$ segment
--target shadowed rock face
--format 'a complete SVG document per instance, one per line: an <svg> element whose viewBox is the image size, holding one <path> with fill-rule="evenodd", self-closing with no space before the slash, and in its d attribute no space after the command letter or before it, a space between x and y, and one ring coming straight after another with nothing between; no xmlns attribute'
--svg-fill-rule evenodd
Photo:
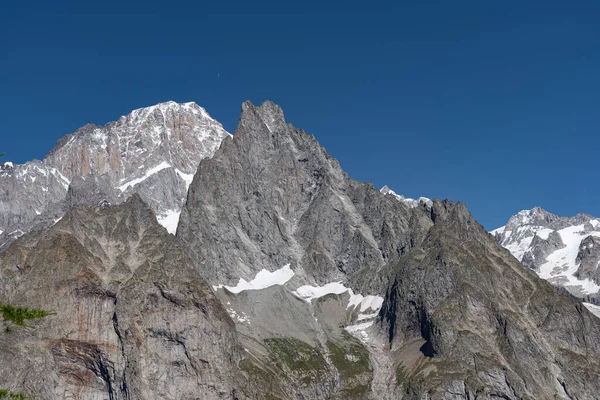
<svg viewBox="0 0 600 400"><path fill-rule="evenodd" d="M13 243L0 257L0 303L51 310L57 313L39 321L35 330L15 326L10 333L0 333L0 387L17 388L22 392L44 399L80 398L85 399L199 398L205 399L232 398L237 384L235 367L241 355L233 323L211 290L195 271L187 249L183 247L157 223L152 212L135 194L129 201L116 207L75 207L50 230L27 235Z"/></svg>
<svg viewBox="0 0 600 400"><path fill-rule="evenodd" d="M600 285L600 269L598 268L600 264L600 238L592 236L589 236L580 242L579 251L576 260L579 264L579 267L576 273L576 276L582 279L586 278L591 279Z"/></svg>
<svg viewBox="0 0 600 400"><path fill-rule="evenodd" d="M464 204L447 201L406 201L390 192L386 194L348 177L314 138L286 123L280 108L269 101L258 107L245 102L234 138L226 137L212 159L201 160L190 188L175 238L157 224L152 209L136 195L118 206L107 206L104 177L74 182L69 193L71 210L51 228L22 236L0 255L0 302L52 310L58 313L35 322L35 331L19 327L0 337L0 386L48 399L68 398L95 399L462 399L595 399L600 390L600 322L577 299L558 291L522 265L472 218ZM264 270L275 271L290 263L293 274L283 283L239 291L216 285L235 285L241 277L250 282ZM332 293L308 301L297 293L306 285L323 287L330 282L355 290ZM355 294L385 297L382 306L371 309L349 305ZM558 225L560 220L539 211L521 217ZM593 246L580 247L581 262L594 260ZM562 249L559 237L549 232L548 244Z"/></svg>
<svg viewBox="0 0 600 400"><path fill-rule="evenodd" d="M434 399L444 395L459 381L462 393L458 398L476 398L495 395L504 398L586 398L593 398L600 388L598 357L600 353L600 319L593 316L576 299L560 293L521 265L505 250L496 245L491 237L471 216L463 205L436 201L433 206L434 224L421 244L395 264L380 317L393 348L401 348L415 339L423 339L421 353L430 358L427 377L407 373L406 394L408 398L420 398L416 395L427 391Z"/></svg>

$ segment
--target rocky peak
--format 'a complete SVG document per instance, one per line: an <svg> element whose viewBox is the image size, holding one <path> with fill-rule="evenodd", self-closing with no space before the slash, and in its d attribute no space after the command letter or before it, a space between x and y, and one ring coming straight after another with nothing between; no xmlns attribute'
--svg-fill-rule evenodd
<svg viewBox="0 0 600 400"><path fill-rule="evenodd" d="M286 122L282 109L274 103L270 101L264 101L257 109L258 113L263 121L270 131L275 131L284 127Z"/></svg>
<svg viewBox="0 0 600 400"><path fill-rule="evenodd" d="M52 151L45 157L45 162L56 167L67 177L82 176L92 173L99 175L107 174L115 187L124 180L143 175L147 170L157 166L163 161L187 174L193 173L200 158L211 156L227 133L218 122L211 118L205 110L194 103L184 103L166 102L153 106L137 109L115 122L109 123L102 127L90 124L60 140Z"/></svg>
<svg viewBox="0 0 600 400"><path fill-rule="evenodd" d="M539 225L543 226L547 225L552 222L557 220L559 217L546 211L540 207L537 206L529 210L523 210L519 212L515 215L510 218L507 224L507 229L510 228L523 226L528 225Z"/></svg>
<svg viewBox="0 0 600 400"><path fill-rule="evenodd" d="M214 285L234 283L241 278L250 280L260 270L274 271L288 264L309 282L330 282L334 279L344 279L365 265L382 265L386 258L396 256L420 240L420 236L409 237L407 228L411 214L408 207L395 199L385 196L370 185L354 181L341 170L339 163L326 152L313 137L285 122L281 109L269 101L258 107L245 101L233 140L226 140L212 158L201 161L182 213L177 234L200 252L199 268ZM350 239L354 240L355 246L347 246ZM421 224L422 220L415 220L413 224Z"/></svg>

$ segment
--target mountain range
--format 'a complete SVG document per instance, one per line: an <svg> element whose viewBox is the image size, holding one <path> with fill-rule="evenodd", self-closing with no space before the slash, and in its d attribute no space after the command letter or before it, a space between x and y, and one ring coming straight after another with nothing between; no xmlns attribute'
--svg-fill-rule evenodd
<svg viewBox="0 0 600 400"><path fill-rule="evenodd" d="M257 106L245 101L235 133L231 136L197 104L169 102L140 109L102 127L88 125L61 139L44 160L19 165L3 162L0 173L0 306L45 310L50 313L21 325L5 317L0 323L0 388L44 399L506 399L597 399L600 392L600 319L592 314L598 282L597 253L600 221L586 215L563 219L536 208L513 216L505 226L488 234L462 203L421 198L414 200L351 178L313 136L287 123L280 107L270 101Z"/></svg>
<svg viewBox="0 0 600 400"><path fill-rule="evenodd" d="M528 210L524 210L511 217L506 225L491 232L502 246L506 248L525 266L532 269L542 278L556 286L565 289L573 295L587 301L586 306L595 314L600 315L600 278L600 220L588 214L579 214L573 217L560 217L546 211L539 207Z"/></svg>

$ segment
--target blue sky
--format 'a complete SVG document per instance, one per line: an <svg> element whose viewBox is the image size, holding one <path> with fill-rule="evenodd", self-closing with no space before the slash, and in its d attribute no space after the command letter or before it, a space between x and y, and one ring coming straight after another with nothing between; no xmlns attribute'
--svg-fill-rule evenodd
<svg viewBox="0 0 600 400"><path fill-rule="evenodd" d="M314 135L353 178L388 186L410 197L448 198L466 203L476 218L489 230L501 225L515 212L538 205L557 214L572 215L583 211L600 217L598 174L600 139L600 1L426 1L366 2L323 5L318 2L251 2L247 1L191 2L30 2L5 6L0 17L0 149L8 160L19 162L43 157L60 137L89 122L103 124L140 107L168 100L197 102L233 133L243 100L259 103L269 98L282 106L288 121Z"/></svg>

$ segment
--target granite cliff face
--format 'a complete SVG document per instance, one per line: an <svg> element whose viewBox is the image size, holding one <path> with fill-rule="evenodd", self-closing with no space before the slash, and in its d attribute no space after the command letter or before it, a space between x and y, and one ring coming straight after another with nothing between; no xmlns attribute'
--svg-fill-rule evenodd
<svg viewBox="0 0 600 400"><path fill-rule="evenodd" d="M234 325L208 285L198 276L187 249L157 223L153 212L136 194L120 206L74 207L51 229L24 235L0 255L0 303L55 311L55 315L44 318L32 329L18 326L0 334L0 386L43 399L78 398L82 399L215 398L230 399L235 394L237 361L241 358L242 348L238 345Z"/></svg>
<svg viewBox="0 0 600 400"><path fill-rule="evenodd" d="M463 203L424 199L412 200L349 178L313 137L285 122L282 110L270 101L257 107L246 101L234 137L226 136L212 157L201 159L190 185L175 237L156 222L151 199L147 205L141 192L122 203L128 192L111 199L111 189L122 182L121 172L70 177L86 165L110 165L110 161L86 161L81 152L65 153L78 161L60 172L72 181L64 200L71 210L53 226L23 235L0 254L0 304L47 309L57 313L37 321L35 330L17 326L0 337L0 387L46 399L71 398L90 399L470 399L597 399L600 392L600 321L578 299L556 289L523 265L473 219ZM594 237L577 245L581 276L591 276L596 255ZM535 223L556 224L559 233L548 232L548 245L539 254L567 245L559 228L569 225L541 212ZM156 173L151 176L158 182L170 177Z"/></svg>
<svg viewBox="0 0 600 400"><path fill-rule="evenodd" d="M182 211L177 235L199 252L202 274L213 284L234 283L240 278L248 279L262 269L273 271L290 262L307 283L321 284L351 276L366 268L383 266L389 259L399 256L420 240L428 224L427 219L418 218L427 211L414 210L390 196L384 196L368 184L352 180L342 171L338 163L318 143L315 138L285 123L281 109L270 102L256 107L247 102L243 104L240 122L233 138L226 138L214 157L201 162L189 191L186 204Z"/></svg>

